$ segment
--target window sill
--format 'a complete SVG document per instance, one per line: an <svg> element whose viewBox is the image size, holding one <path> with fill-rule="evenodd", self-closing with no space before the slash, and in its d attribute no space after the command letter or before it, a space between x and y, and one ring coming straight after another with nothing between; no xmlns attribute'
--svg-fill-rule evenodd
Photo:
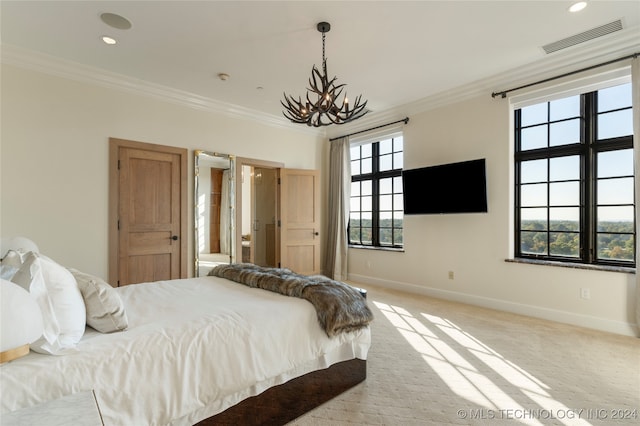
<svg viewBox="0 0 640 426"><path fill-rule="evenodd" d="M632 274L636 274L636 268L616 266L596 265L573 263L542 260L530 259L517 258L513 259L505 259L505 262L529 264L560 267L575 269L594 270L598 271L615 272Z"/></svg>
<svg viewBox="0 0 640 426"><path fill-rule="evenodd" d="M382 251L397 252L404 252L403 248L386 247L376 246L372 246L352 245L351 244L347 246L351 249L355 249L374 250Z"/></svg>

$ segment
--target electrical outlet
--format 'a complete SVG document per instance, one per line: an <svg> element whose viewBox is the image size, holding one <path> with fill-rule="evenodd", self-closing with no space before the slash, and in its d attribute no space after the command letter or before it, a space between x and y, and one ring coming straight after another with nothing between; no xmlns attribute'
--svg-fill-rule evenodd
<svg viewBox="0 0 640 426"><path fill-rule="evenodd" d="M448 274L448 278L451 280L455 279L454 278L454 273L453 271L449 271Z"/></svg>
<svg viewBox="0 0 640 426"><path fill-rule="evenodd" d="M589 300L591 297L589 288L581 288L580 291L580 296L582 299Z"/></svg>

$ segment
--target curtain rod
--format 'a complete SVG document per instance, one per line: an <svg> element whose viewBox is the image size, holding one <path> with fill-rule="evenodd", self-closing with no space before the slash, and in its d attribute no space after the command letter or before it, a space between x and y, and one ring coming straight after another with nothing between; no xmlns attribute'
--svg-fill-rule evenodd
<svg viewBox="0 0 640 426"><path fill-rule="evenodd" d="M636 52L636 53L623 57L598 64L577 70L553 77L545 79L532 83L514 88L498 92L494 92L491 94L492 98L499 96L505 99L507 93L521 89L544 83L589 70L604 66L624 60L632 58L635 59L640 55L640 52Z"/></svg>
<svg viewBox="0 0 640 426"><path fill-rule="evenodd" d="M389 123L381 125L367 129L344 135L330 139L328 141L332 141L346 137L351 136L384 127L402 122L404 122L404 124L408 124L409 119L410 118L406 117L404 119Z"/></svg>

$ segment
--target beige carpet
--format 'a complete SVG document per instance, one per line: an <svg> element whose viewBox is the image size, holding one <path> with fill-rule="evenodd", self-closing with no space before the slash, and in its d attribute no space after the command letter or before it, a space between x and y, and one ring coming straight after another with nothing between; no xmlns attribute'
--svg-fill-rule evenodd
<svg viewBox="0 0 640 426"><path fill-rule="evenodd" d="M376 317L372 327L372 346L369 353L367 381L294 421L291 425L393 425L508 424L561 425L640 424L640 339L612 334L445 301L367 286L369 303Z"/></svg>

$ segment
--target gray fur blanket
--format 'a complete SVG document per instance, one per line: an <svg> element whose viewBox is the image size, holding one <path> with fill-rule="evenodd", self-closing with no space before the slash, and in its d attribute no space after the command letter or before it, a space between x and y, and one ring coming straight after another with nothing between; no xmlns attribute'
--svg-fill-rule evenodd
<svg viewBox="0 0 640 426"><path fill-rule="evenodd" d="M222 277L249 286L304 299L310 302L316 309L318 321L328 336L332 337L341 332L346 332L366 327L373 319L373 314L367 305L366 300L355 288L321 275L307 276L297 274L287 269L275 268L266 268L251 264L225 264L214 267L207 275Z"/></svg>

